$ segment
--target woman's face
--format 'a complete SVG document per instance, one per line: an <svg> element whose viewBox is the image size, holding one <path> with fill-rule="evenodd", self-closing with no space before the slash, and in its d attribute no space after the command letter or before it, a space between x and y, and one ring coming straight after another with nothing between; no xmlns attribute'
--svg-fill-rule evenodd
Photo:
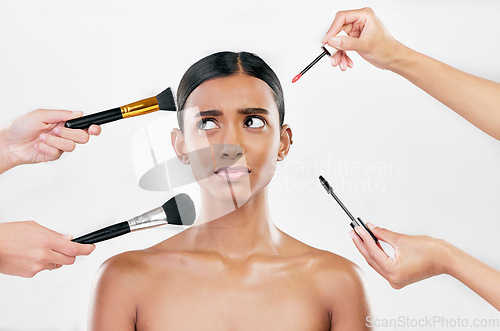
<svg viewBox="0 0 500 331"><path fill-rule="evenodd" d="M264 81L244 74L236 74L230 76L212 79L201 84L188 97L183 115L184 121L183 133L176 129L172 135L174 147L182 162L191 164L193 174L204 191L212 198L225 201L237 207L265 188L272 178L278 160L285 159L290 143L291 131L286 125L280 128L278 111L273 92Z"/></svg>

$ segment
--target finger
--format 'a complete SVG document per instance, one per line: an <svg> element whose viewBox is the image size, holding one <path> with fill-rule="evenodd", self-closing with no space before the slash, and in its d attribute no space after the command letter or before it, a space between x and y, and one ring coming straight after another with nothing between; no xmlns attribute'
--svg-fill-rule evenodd
<svg viewBox="0 0 500 331"><path fill-rule="evenodd" d="M388 262L388 259L390 259L384 251L380 249L380 248L375 242L368 232L364 228L360 226L355 227L356 232L360 235L364 243L370 257L379 265L385 266Z"/></svg>
<svg viewBox="0 0 500 331"><path fill-rule="evenodd" d="M366 246L359 236L357 235L356 234L354 230L351 230L350 233L352 239L355 245L358 250L363 256L368 264L381 275L385 278L385 270L384 270L371 258Z"/></svg>
<svg viewBox="0 0 500 331"><path fill-rule="evenodd" d="M97 136L101 133L101 127L98 125L93 124L87 130L90 135Z"/></svg>
<svg viewBox="0 0 500 331"><path fill-rule="evenodd" d="M364 41L359 38L348 36L335 36L333 37L332 37L327 40L327 44L337 49L345 51L346 50L359 51L363 51L364 47L363 46L365 45Z"/></svg>
<svg viewBox="0 0 500 331"><path fill-rule="evenodd" d="M58 265L71 265L75 262L76 258L75 256L68 256L59 252L53 251L50 257L50 262L49 264L51 269L55 269Z"/></svg>
<svg viewBox="0 0 500 331"><path fill-rule="evenodd" d="M390 244L391 246L395 247L396 244L398 240L401 235L400 233L394 232L387 229L378 227L370 223L366 223L366 224L375 236L379 239Z"/></svg>
<svg viewBox="0 0 500 331"><path fill-rule="evenodd" d="M48 145L44 142L42 141L35 145L35 149L40 153L43 154L43 161L51 161L56 160L60 157L63 152L58 149Z"/></svg>
<svg viewBox="0 0 500 331"><path fill-rule="evenodd" d="M346 71L348 67L346 58L345 56L345 52L341 52L342 54L341 53L340 65L339 65L342 71Z"/></svg>
<svg viewBox="0 0 500 331"><path fill-rule="evenodd" d="M55 251L70 257L80 256L81 255L88 255L95 249L95 245L91 244L81 244L73 242L60 236L53 241L52 249Z"/></svg>
<svg viewBox="0 0 500 331"><path fill-rule="evenodd" d="M40 140L48 145L65 152L70 152L74 150L76 146L75 142L72 140L67 139L44 133L39 136Z"/></svg>
<svg viewBox="0 0 500 331"><path fill-rule="evenodd" d="M359 10L339 11L336 15L329 29L323 38L321 43L327 43L327 40L332 37L337 35L341 31L343 26L346 25L351 24L359 20L366 20L366 11L363 9L357 9ZM348 33L350 31L345 31Z"/></svg>
<svg viewBox="0 0 500 331"><path fill-rule="evenodd" d="M41 122L50 123L57 123L80 117L84 114L80 111L58 110L40 109L35 111L36 116Z"/></svg>
<svg viewBox="0 0 500 331"><path fill-rule="evenodd" d="M347 60L348 67L353 68L353 62L347 54L345 54L345 56Z"/></svg>
<svg viewBox="0 0 500 331"><path fill-rule="evenodd" d="M333 67L337 66L340 62L340 58L341 56L340 52L338 52L332 56L331 57L331 63Z"/></svg>
<svg viewBox="0 0 500 331"><path fill-rule="evenodd" d="M78 129L72 129L66 128L62 126L56 126L53 131L56 136L73 141L80 144L84 144L88 142L89 140L89 135L86 131Z"/></svg>

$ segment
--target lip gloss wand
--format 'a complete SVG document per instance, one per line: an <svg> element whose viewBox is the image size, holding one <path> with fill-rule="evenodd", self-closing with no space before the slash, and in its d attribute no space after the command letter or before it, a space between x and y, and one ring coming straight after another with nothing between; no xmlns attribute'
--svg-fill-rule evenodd
<svg viewBox="0 0 500 331"><path fill-rule="evenodd" d="M292 79L292 83L294 83L299 80L302 76L304 74L310 69L326 55L331 56L332 56L338 52L339 50L328 45L329 44L325 44L320 47L324 51L317 57L305 68L297 75ZM336 35L339 36L347 36L347 35L343 30Z"/></svg>

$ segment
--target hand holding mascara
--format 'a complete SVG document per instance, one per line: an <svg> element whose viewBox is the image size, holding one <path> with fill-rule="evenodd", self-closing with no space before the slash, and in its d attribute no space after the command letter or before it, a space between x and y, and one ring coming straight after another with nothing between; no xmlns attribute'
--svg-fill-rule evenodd
<svg viewBox="0 0 500 331"><path fill-rule="evenodd" d="M85 129L89 127L93 124L103 124L118 120L125 118L141 115L159 110L176 111L176 107L174 97L170 87L154 97L152 97L135 102L119 107L67 121L65 124L65 128L78 129Z"/></svg>
<svg viewBox="0 0 500 331"><path fill-rule="evenodd" d="M359 217L356 219L349 211L335 194L332 187L330 185L322 176L318 176L321 183L327 192L328 193L332 195L337 202L346 213L349 217L351 221L350 225L354 230L356 226L360 226L364 228L370 235L375 242L378 243L378 241L377 237L376 237Z"/></svg>

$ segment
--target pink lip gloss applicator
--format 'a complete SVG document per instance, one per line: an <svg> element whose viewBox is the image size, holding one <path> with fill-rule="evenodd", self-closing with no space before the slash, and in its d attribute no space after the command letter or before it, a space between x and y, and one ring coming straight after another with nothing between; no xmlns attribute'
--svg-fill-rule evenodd
<svg viewBox="0 0 500 331"><path fill-rule="evenodd" d="M322 58L326 55L331 56L332 56L338 52L339 50L328 45L329 44L325 44L320 47L324 51L317 57L305 68L297 75L292 79L292 83L294 83L298 81L302 76L304 74ZM344 31L340 31L337 35L338 36L347 36L347 35Z"/></svg>

